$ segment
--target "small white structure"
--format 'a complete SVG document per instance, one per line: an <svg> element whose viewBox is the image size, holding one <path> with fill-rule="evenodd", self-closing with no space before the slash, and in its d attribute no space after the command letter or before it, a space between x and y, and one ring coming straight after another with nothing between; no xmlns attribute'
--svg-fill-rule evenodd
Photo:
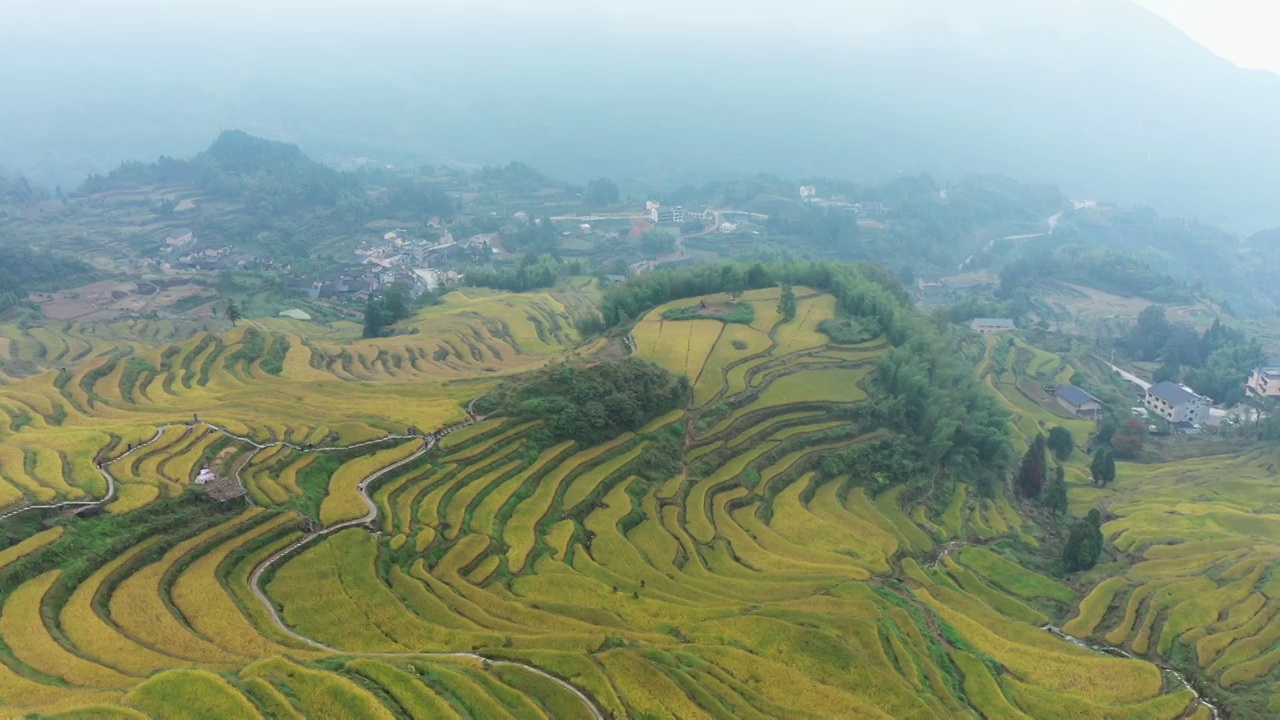
<svg viewBox="0 0 1280 720"><path fill-rule="evenodd" d="M195 482L198 485L203 485L216 479L215 475L207 465L200 472L197 476Z"/></svg>
<svg viewBox="0 0 1280 720"><path fill-rule="evenodd" d="M730 234L736 231L738 226L736 224L728 222L723 222L718 228L718 232L721 234Z"/></svg>
<svg viewBox="0 0 1280 720"><path fill-rule="evenodd" d="M971 321L970 329L984 335L1006 332L1014 330L1015 326L1012 320L1007 318L976 318Z"/></svg>
<svg viewBox="0 0 1280 720"><path fill-rule="evenodd" d="M804 200L808 200L816 197L816 185L802 185L799 190L801 199Z"/></svg>

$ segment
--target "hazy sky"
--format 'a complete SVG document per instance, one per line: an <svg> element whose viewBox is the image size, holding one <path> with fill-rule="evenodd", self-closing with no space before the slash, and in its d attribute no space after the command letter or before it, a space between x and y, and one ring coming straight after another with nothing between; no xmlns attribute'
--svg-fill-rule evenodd
<svg viewBox="0 0 1280 720"><path fill-rule="evenodd" d="M1280 74L1280 43L1276 42L1276 32L1280 25L1280 4L1272 0L1136 0L1140 4L1163 16L1178 27L1217 54L1243 67L1265 69Z"/></svg>
<svg viewBox="0 0 1280 720"><path fill-rule="evenodd" d="M347 33L395 28L423 33L482 31L498 20L535 31L552 28L604 29L617 34L732 35L765 31L783 40L788 34L812 40L832 33L842 41L887 41L887 27L901 26L901 4L893 0L569 0L180 0L0 0L0 38L11 33L11 41L79 43L78 30L97 40L126 42L195 30L268 33L289 37L336 29ZM1045 9L1056 7L1087 15L1093 14L1088 5L1137 3L1161 15L1220 56L1242 66L1280 72L1280 45L1273 36L1280 25L1280 3L1275 0L1037 0ZM952 15L965 4L947 0L915 0L916 12ZM1002 0L981 0L988 5Z"/></svg>

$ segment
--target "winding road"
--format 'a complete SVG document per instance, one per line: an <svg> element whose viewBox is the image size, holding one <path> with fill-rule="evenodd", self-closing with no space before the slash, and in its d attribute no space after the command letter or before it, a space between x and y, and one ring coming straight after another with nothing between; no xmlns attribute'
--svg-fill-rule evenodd
<svg viewBox="0 0 1280 720"><path fill-rule="evenodd" d="M468 419L433 434L393 435L345 446L305 447L283 441L260 443L215 424L206 422L199 423L232 439L256 448L250 456L263 449L284 446L300 452L330 452L354 449L397 440L424 439L423 447L407 457L369 475L358 484L358 491L369 509L363 517L325 527L311 533L259 562L249 574L249 587L269 615L275 627L293 639L322 651L340 655L353 655L362 657L467 659L480 662L486 667L510 666L518 667L555 683L578 698L593 720L605 720L605 715L589 696L565 680L531 665L515 661L494 659L470 652L351 653L299 634L285 623L274 605L261 586L262 578L271 567L316 540L349 528L372 524L378 519L379 509L367 491L368 486L378 479L418 459L436 447L438 441L446 435L484 420L474 409L475 399L467 405ZM103 498L91 501L73 501L41 505L30 505L12 510L0 516L3 520L31 510L102 506L111 501L117 492L118 483L106 465L121 460L161 440L168 427L193 427L197 422L188 423L174 423L158 426L155 437L96 467L108 482L108 492ZM251 505L252 501L236 467L235 478Z"/></svg>

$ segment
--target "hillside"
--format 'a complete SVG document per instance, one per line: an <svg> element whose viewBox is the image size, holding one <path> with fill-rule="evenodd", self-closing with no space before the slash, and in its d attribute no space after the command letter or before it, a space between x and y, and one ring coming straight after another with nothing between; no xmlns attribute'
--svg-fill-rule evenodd
<svg viewBox="0 0 1280 720"><path fill-rule="evenodd" d="M367 7L359 17L325 14L292 19L305 29L294 41L263 44L246 21L221 15L198 24L163 15L103 39L89 14L58 32L89 63L68 61L61 42L41 42L40 24L16 23L5 37L40 76L5 75L0 90L25 112L7 115L0 126L0 159L44 184L70 187L85 175L156 155L187 156L226 126L293 140L318 155L330 152L409 164L432 162L504 163L514 157L581 183L606 171L668 186L763 169L785 175L828 175L872 181L925 171L950 180L975 171L1061 184L1073 198L1101 197L1196 216L1246 232L1280 223L1267 191L1280 179L1271 158L1280 144L1274 117L1280 105L1280 78L1233 67L1151 13L1119 0L985 0L958 5L925 0L841 3L842 15L812 0L762 9L747 16L663 3L685 19L675 24L653 23L653 8L622 6L612 15L584 7L571 28L524 31L538 17L516 8L482 20L486 33L481 52L456 13L427 17ZM423 41L439 56L460 58L458 71L431 72L381 51L389 42ZM95 106L94 113L63 113L46 100L50 89ZM228 30L242 34L247 50L236 58L212 61ZM340 59L314 54L310 42L346 48ZM152 68L146 76L125 71L137 65ZM658 121L674 111L681 122Z"/></svg>
<svg viewBox="0 0 1280 720"><path fill-rule="evenodd" d="M0 552L0 636L9 652L0 662L0 702L26 713L59 713L97 705L166 717L310 717L341 709L344 718L457 715L573 718L858 716L867 717L1063 717L1060 708L1085 708L1099 716L1174 718L1208 710L1153 663L1092 652L1040 628L1075 618L1079 591L1053 577L1057 520L1014 495L1004 479L1013 448L1052 424L1067 425L1083 444L1089 424L1066 420L1021 394L1019 374L1071 378L1066 362L1028 346L997 345L930 329L870 267L771 266L740 280L766 286L731 296L688 288L740 282L734 269L672 273L667 297L653 292L662 282L617 287L604 299L605 322L621 322L622 334L584 344L569 328L595 301L565 287L546 294L457 293L405 323L420 332L358 342L285 320L257 321L175 344L78 350L69 370L8 382L0 407L12 421L0 430L6 507L69 501L106 511L77 519L55 509L0 515L9 548ZM590 378L576 393L616 382L672 387L669 373L689 379L687 404L667 412L666 398L637 412L635 428L595 445L552 432L555 421L530 405L547 372ZM465 408L500 382L513 382L493 417L474 417ZM822 332L838 317L863 326L872 339L841 345ZM1221 677L1260 696L1256 663ZM651 363L619 376L611 369L627 348ZM1089 505L1077 458L1069 464L1075 506ZM1219 662L1214 674L1251 658L1243 645Z"/></svg>

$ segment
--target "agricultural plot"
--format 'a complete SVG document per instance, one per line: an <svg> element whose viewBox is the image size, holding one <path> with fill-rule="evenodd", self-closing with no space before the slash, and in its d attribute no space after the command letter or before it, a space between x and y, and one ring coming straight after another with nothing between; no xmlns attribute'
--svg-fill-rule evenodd
<svg viewBox="0 0 1280 720"><path fill-rule="evenodd" d="M1137 574L1087 597L992 550L963 544L1019 534L1021 519L1005 495L952 492L955 507L931 516L902 485L877 493L821 467L822 458L881 439L886 429L861 435L845 427L885 342L835 348L815 328L834 313L834 299L800 288L797 318L781 323L776 288L743 294L756 313L753 324L660 320L661 307L636 326L638 349L696 381L691 405L594 448L549 440L541 426L491 419L451 434L440 446L370 482L424 448L416 434L464 420L464 407L502 374L532 368L573 351L589 293L564 289L521 296L466 289L404 324L418 333L361 341L352 322L314 329L281 320L245 322L234 333L182 335L176 328L137 329L161 337L82 341L81 333L17 333L19 353L87 354L66 372L15 380L1 404L14 423L0 430L0 470L13 501L105 496L98 459L120 484L107 513L47 530L0 552L0 704L20 715L103 717L582 718L603 717L1056 717L1057 708L1086 708L1089 717L1176 718L1195 709L1186 693L1164 686L1156 666L1088 651L1039 628L1050 621L1089 637L1114 629L1137 588L1146 586L1123 643L1170 654L1190 642L1223 687L1263 687L1272 676L1275 584L1260 542L1273 531L1265 508L1247 510L1231 486L1206 512L1193 512L1178 485L1123 466L1106 531L1122 545L1150 552ZM194 475L205 466L249 490L226 505L194 497ZM1218 532L1228 526L1242 544L1197 546L1176 557L1160 533ZM1210 593L1179 594L1173 560L1213 567ZM92 552L102 527L130 527L132 517L151 523L108 552ZM1038 375L1065 372L1052 358L1020 348ZM365 518L375 508L374 524L309 536L312 530ZM182 523L161 521L180 502L200 509ZM1268 459L1256 457L1238 469L1261 483ZM1179 514L1164 523L1145 504L1165 500Z"/></svg>

